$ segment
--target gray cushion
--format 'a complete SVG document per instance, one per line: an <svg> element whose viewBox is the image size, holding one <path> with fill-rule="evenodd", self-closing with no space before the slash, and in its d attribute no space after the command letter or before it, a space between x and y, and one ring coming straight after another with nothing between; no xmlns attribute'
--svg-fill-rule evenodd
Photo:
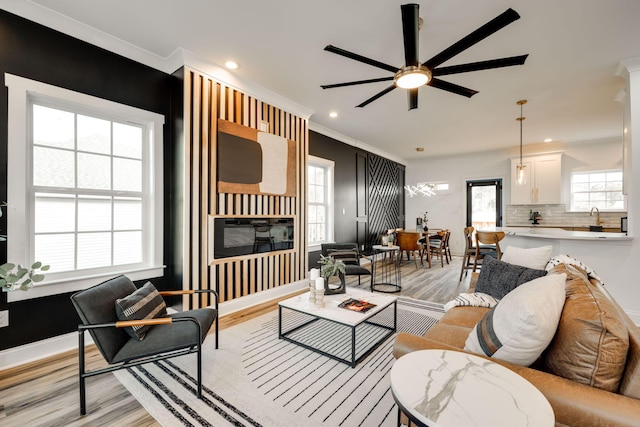
<svg viewBox="0 0 640 427"><path fill-rule="evenodd" d="M119 276L87 289L77 292L70 297L83 325L113 323L118 321L114 305L116 299L125 297L135 291L136 287L127 276ZM104 358L111 364L116 352L131 338L122 328L101 328L99 329L89 329L93 339Z"/></svg>
<svg viewBox="0 0 640 427"><path fill-rule="evenodd" d="M358 253L354 250L343 250L329 249L327 254L335 259L342 261L346 266L347 264L354 265L359 265Z"/></svg>
<svg viewBox="0 0 640 427"><path fill-rule="evenodd" d="M508 293L520 285L547 274L545 270L537 270L520 266L509 264L496 259L490 256L485 256L482 265L476 286L476 291L490 295L497 299L501 299Z"/></svg>
<svg viewBox="0 0 640 427"><path fill-rule="evenodd" d="M115 301L115 308L117 316L119 320L140 320L151 319L159 317L166 317L167 313L165 301L151 282L147 282L143 286L124 298L120 298ZM130 327L124 328L130 336L139 340L143 340L147 331L152 327L148 325Z"/></svg>
<svg viewBox="0 0 640 427"><path fill-rule="evenodd" d="M202 343L216 316L216 309L204 308L171 314L170 317L175 318L181 318L188 317L195 318L200 325L200 338L197 334L197 329L194 323L189 321L180 321L165 325L156 325L148 331L143 341L131 338L115 356L112 363L117 363L148 356L154 355L161 352L168 352L190 347L196 345L198 340Z"/></svg>

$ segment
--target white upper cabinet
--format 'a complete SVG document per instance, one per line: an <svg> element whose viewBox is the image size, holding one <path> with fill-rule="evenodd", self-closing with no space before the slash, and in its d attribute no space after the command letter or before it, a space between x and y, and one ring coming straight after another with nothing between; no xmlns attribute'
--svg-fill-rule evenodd
<svg viewBox="0 0 640 427"><path fill-rule="evenodd" d="M531 156L523 157L522 162L525 166L526 183L523 185L516 184L516 167L520 162L519 158L511 160L511 205L524 204L561 204L561 191L562 187L561 178L561 153L555 154L548 154L537 156Z"/></svg>

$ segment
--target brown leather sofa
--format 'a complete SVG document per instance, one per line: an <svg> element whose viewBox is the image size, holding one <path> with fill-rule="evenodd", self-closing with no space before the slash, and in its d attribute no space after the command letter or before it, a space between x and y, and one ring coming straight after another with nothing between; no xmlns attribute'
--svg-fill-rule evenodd
<svg viewBox="0 0 640 427"><path fill-rule="evenodd" d="M529 367L525 367L494 359L490 359L512 370L526 379L543 393L553 408L557 426L640 426L640 330L612 298L602 284L592 279L589 283L609 301L594 302L589 301L588 305L600 307L601 313L596 313L597 319L614 316L618 318L624 335L624 328L628 333L628 350L626 349L626 362L620 365L621 378L614 392L604 390L595 386L584 384L550 372L549 366L552 361L545 360L550 352L550 347L559 345L560 352L569 359L581 360L581 356L576 349L581 348L571 342L581 332L575 330L576 325L582 325L580 312L573 311L566 302L561 317L560 326L564 319L572 324L574 329L559 326L553 341L537 362ZM399 333L394 343L394 356L398 358L411 351L430 349L442 349L458 351L464 351L465 341L477 322L484 316L488 308L466 306L453 308L446 312L442 319L423 336ZM479 274L475 272L468 292L473 292ZM604 336L595 336L602 347ZM604 342L604 348L609 349L615 345ZM567 300L576 298L567 292ZM564 350L565 343L572 350Z"/></svg>

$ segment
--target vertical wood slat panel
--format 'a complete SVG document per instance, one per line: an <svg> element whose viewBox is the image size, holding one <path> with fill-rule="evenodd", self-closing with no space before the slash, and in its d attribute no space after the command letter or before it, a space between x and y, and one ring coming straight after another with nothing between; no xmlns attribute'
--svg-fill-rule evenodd
<svg viewBox="0 0 640 427"><path fill-rule="evenodd" d="M183 217L182 234L184 236L182 244L183 274L183 289L187 290L191 288L191 278L190 269L191 261L190 224L189 217L191 208L190 187L190 180L192 175L190 159L191 153L191 142L193 135L193 130L190 123L193 116L193 97L192 93L193 83L193 73L189 71L185 70L184 76L184 94L183 105L184 115L183 119L185 123L184 128L183 154L185 171L184 175L182 192L184 196L182 216ZM182 298L183 307L189 307L189 298L185 294Z"/></svg>
<svg viewBox="0 0 640 427"><path fill-rule="evenodd" d="M185 168L188 181L185 193L187 210L186 214L185 235L185 288L198 289L209 286L218 290L221 302L227 300L283 285L303 278L306 271L306 246L306 220L305 203L306 172L306 155L308 148L308 137L306 129L306 120L242 93L190 69L185 80L185 108L185 121L190 120L189 132L185 132L185 142L190 151L185 158L189 163ZM217 118L231 121L260 130L262 120L268 123L268 132L293 140L296 144L296 156L298 160L296 171L297 197L249 195L218 194L216 185L217 167L216 148ZM296 234L294 238L294 252L270 254L249 259L235 259L208 266L207 241L208 215L293 215L296 222ZM199 306L198 300L189 300L184 308ZM201 300L201 306L209 300Z"/></svg>
<svg viewBox="0 0 640 427"><path fill-rule="evenodd" d="M201 152L200 192L199 228L199 245L200 249L199 260L199 269L200 287L208 289L209 285L209 281L204 279L208 278L207 232L206 234L209 208L209 170L210 142L212 133L211 124L211 109L212 105L211 92L212 81L208 79L203 79L201 91L202 101L201 116L200 120L201 126L200 152ZM196 295L194 306L198 308L208 305L208 298L206 294Z"/></svg>
<svg viewBox="0 0 640 427"><path fill-rule="evenodd" d="M202 107L202 85L203 79L201 75L194 79L193 91L192 128L191 155L191 169L192 173L190 178L191 184L191 209L188 217L191 224L191 233L190 237L191 253L191 263L190 267L191 273L191 289L198 287L201 282L199 263L199 253L200 231L199 226L200 204L200 194L199 190L200 186L200 140L202 131L201 127ZM189 300L189 307L198 308L197 299L193 295Z"/></svg>

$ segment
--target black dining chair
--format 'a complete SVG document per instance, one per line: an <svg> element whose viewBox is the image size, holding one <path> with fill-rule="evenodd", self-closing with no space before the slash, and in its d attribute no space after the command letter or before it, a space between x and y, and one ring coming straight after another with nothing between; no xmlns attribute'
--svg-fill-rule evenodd
<svg viewBox="0 0 640 427"><path fill-rule="evenodd" d="M370 269L361 265L361 261L362 257L359 252L357 243L331 243L329 244L321 244L321 252L323 256L331 256L344 262L345 266L345 276L350 275L358 275L358 286L361 286L361 276L365 275L369 275L372 284L372 273Z"/></svg>

